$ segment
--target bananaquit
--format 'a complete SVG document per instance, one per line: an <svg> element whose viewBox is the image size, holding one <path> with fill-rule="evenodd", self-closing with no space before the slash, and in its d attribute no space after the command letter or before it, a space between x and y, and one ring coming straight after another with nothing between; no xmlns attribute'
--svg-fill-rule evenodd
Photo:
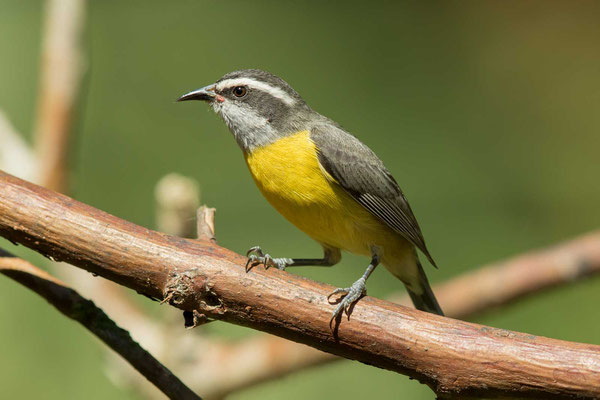
<svg viewBox="0 0 600 400"><path fill-rule="evenodd" d="M366 293L366 280L380 262L396 277L404 283L416 308L428 312L444 315L431 289L417 255L416 247L435 265L414 215L395 179L374 152L335 122L312 110L294 89L282 79L267 72L255 69L230 72L215 83L183 95L177 101L198 100L206 101L225 122L242 150L250 172L258 188L274 208L299 229L322 245L325 255L320 259L274 258L264 253L259 246L253 247L247 253L249 265L261 264L283 270L291 266L331 266L341 261L341 250L370 257L371 261L364 274L348 288L338 288L328 296L340 294L344 296L333 313L332 321L344 311L348 314L351 306Z"/></svg>

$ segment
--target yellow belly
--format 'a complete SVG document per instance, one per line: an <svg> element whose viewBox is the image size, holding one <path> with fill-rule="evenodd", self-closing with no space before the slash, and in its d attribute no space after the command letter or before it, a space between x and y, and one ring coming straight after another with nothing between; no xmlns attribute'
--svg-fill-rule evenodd
<svg viewBox="0 0 600 400"><path fill-rule="evenodd" d="M286 219L315 240L323 244L355 253L370 256L372 245L383 249L384 256L382 261L386 264L399 264L401 259L405 259L412 246L399 235L370 213L345 192L319 164L316 147L310 138L308 131L303 131L256 150L245 156L248 167L259 189L274 208L278 210Z"/></svg>

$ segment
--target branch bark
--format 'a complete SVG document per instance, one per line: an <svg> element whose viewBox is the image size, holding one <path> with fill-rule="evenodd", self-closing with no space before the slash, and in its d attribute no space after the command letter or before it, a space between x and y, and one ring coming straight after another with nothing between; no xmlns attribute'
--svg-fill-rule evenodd
<svg viewBox="0 0 600 400"><path fill-rule="evenodd" d="M63 260L155 298L168 300L171 305L186 311L198 311L210 317L264 331L341 356L408 375L430 386L439 396L490 397L596 398L600 396L600 346L567 342L493 328L437 316L366 296L357 304L349 321L343 321L332 333L329 328L330 307L325 300L332 287L281 271L256 268L249 274L244 272L245 258L215 244L172 237L137 226L61 195L0 172L0 235L56 259Z"/></svg>
<svg viewBox="0 0 600 400"><path fill-rule="evenodd" d="M0 249L0 272L27 287L45 299L64 315L78 322L125 359L148 380L171 399L190 400L202 400L148 352L132 339L129 333L115 324L100 308L96 307L92 301L86 299L57 279L24 260L15 257Z"/></svg>
<svg viewBox="0 0 600 400"><path fill-rule="evenodd" d="M465 318L560 285L577 282L583 278L600 274L600 230L548 248L534 251L483 267L443 283L434 286L434 291L447 316L454 318ZM194 357L187 354L185 360L196 359L194 363L174 362L183 366L177 373L193 383L193 388L204 394L206 398L220 398L244 388L308 368L340 360L340 358L304 345L269 335L258 335L239 343L228 345L216 342L210 345L210 351L219 353L219 364L207 365L200 354ZM412 303L406 294L397 294L390 297L391 301L411 307ZM194 353L201 351L199 346L194 346ZM251 350L252 357L247 357Z"/></svg>

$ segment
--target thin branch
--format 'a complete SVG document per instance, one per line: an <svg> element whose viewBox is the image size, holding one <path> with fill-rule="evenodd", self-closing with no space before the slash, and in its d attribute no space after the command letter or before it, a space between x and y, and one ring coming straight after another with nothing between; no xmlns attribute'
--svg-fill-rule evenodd
<svg viewBox="0 0 600 400"><path fill-rule="evenodd" d="M194 389L202 392L206 399L218 399L225 398L231 394L261 383L274 380L298 371L330 362L344 359L308 346L271 335L261 334L234 343L218 341L212 338L207 339L200 337L197 341L203 347L195 347L196 340L189 344L186 361L182 358L173 362L178 365L177 370L178 375L191 382ZM196 377L204 377L201 381Z"/></svg>
<svg viewBox="0 0 600 400"><path fill-rule="evenodd" d="M215 243L216 243L215 228L215 208L211 208L204 205L197 209L197 236L199 240L209 241Z"/></svg>
<svg viewBox="0 0 600 400"><path fill-rule="evenodd" d="M456 318L463 318L510 302L516 299L547 289L600 273L600 231L596 231L555 246L517 256L507 260L488 265L435 287L436 294L442 301L444 311ZM405 297L393 299L409 305L409 299Z"/></svg>
<svg viewBox="0 0 600 400"><path fill-rule="evenodd" d="M155 197L157 205L156 210L156 223L158 230L175 236L193 238L196 233L196 212L200 203L199 185L195 180L175 173L171 173L161 178L155 186Z"/></svg>
<svg viewBox="0 0 600 400"><path fill-rule="evenodd" d="M42 48L40 85L35 133L35 146L38 153L40 180L43 186L63 193L68 188L69 135L72 128L74 111L83 70L83 59L80 43L84 28L85 12L85 0L47 0L46 17Z"/></svg>
<svg viewBox="0 0 600 400"><path fill-rule="evenodd" d="M115 324L100 308L96 307L92 301L86 299L57 279L24 260L15 257L0 249L0 272L27 287L45 299L64 315L78 322L125 359L145 377L171 399L184 399L197 400L201 398L195 394L164 366L132 339L129 333Z"/></svg>
<svg viewBox="0 0 600 400"><path fill-rule="evenodd" d="M53 258L63 260L157 299L169 299L170 304L185 311L196 310L210 317L264 331L345 357L408 375L430 386L439 396L488 397L596 398L600 396L600 346L567 342L478 325L429 314L370 297L363 298L356 306L349 321L344 320L333 333L329 329L331 307L324 302L332 287L278 270L257 268L245 274L243 257L212 243L175 238L140 227L48 190L0 172L0 235Z"/></svg>
<svg viewBox="0 0 600 400"><path fill-rule="evenodd" d="M202 387L202 379L199 374L195 374L191 381L180 375L181 363L185 364L185 353L181 348L182 343L189 343L190 339L198 337L183 329L180 312L177 316L168 313L174 319L170 322L156 319L140 308L126 288L100 277L90 279L90 274L84 270L70 267L67 263L53 263L61 268L56 271L81 292L91 299L109 315L115 322L129 331L143 347L155 357L170 367L173 373L184 381L197 393L201 393L203 398L207 398L204 392L193 387ZM164 395L153 385L142 376L125 360L107 349L106 354L107 369L105 368L108 377L115 385L132 389L145 399L164 399ZM213 352L212 342L198 340L193 344L201 347L207 353ZM214 343L215 346L220 347L220 343Z"/></svg>

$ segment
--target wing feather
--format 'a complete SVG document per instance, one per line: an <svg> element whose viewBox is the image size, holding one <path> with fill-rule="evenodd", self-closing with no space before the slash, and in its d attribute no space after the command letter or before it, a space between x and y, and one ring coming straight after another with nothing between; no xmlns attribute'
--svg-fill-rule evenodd
<svg viewBox="0 0 600 400"><path fill-rule="evenodd" d="M394 178L373 151L353 136L332 123L328 125L324 123L311 128L310 136L318 149L318 155L320 164L347 193L370 212L408 240L423 252L434 266L436 265L427 248L422 233L414 215L404 195Z"/></svg>

